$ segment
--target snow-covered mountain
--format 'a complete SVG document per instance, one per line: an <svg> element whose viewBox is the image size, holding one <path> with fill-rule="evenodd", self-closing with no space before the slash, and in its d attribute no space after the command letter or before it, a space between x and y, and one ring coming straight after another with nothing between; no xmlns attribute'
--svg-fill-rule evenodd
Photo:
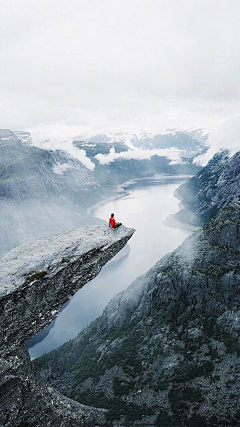
<svg viewBox="0 0 240 427"><path fill-rule="evenodd" d="M86 146L96 144L95 147L99 144L112 144L117 152L124 151L128 147L132 149L137 148L145 150L164 149L168 149L170 148L180 150L182 156L188 157L192 157L204 151L209 147L207 142L210 130L202 129L192 129L188 130L178 129L166 129L156 134L148 132L141 132L137 134L126 133L122 132L105 134L100 134L89 136L81 135L83 136L74 139L84 142ZM122 151L120 144L124 144Z"/></svg>
<svg viewBox="0 0 240 427"><path fill-rule="evenodd" d="M208 148L207 141L207 132L200 129L188 131L174 129L165 131L157 135L142 133L138 135L122 133L103 135L103 134L73 139L73 145L81 150L85 150L87 156L96 165L94 170L96 178L103 184L107 184L110 178L113 183L119 183L132 178L147 176L161 173L168 174L195 174L197 171L197 167L193 162L194 157L202 153Z"/></svg>
<svg viewBox="0 0 240 427"><path fill-rule="evenodd" d="M168 129L158 134L154 135L144 134L139 137L132 138L131 142L137 147L140 147L146 149L160 149L174 148L178 149L182 151L182 155L188 157L192 157L206 149L208 146L207 142L209 131L202 129L193 129L188 131L179 129Z"/></svg>

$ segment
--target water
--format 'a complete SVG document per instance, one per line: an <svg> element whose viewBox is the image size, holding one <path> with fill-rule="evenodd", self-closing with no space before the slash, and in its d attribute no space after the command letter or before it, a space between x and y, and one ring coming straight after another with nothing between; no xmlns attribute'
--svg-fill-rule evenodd
<svg viewBox="0 0 240 427"><path fill-rule="evenodd" d="M100 206L92 214L96 217L107 220L111 212L115 212L115 219L122 222L125 226L135 228L136 232L129 242L130 252L119 261L111 261L104 267L99 275L75 294L66 307L59 315L53 327L45 338L29 350L31 357L37 357L46 352L58 347L68 340L74 337L93 320L100 315L111 298L117 293L127 288L136 277L144 273L166 254L180 245L191 231L169 227L162 222L167 216L178 211L178 201L173 195L175 190L183 180L179 178L175 180L165 180L159 179L140 181L128 187L128 195Z"/></svg>

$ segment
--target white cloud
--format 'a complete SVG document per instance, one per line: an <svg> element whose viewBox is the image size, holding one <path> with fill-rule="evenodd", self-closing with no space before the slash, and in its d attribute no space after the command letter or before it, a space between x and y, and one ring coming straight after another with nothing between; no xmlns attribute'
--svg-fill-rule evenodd
<svg viewBox="0 0 240 427"><path fill-rule="evenodd" d="M211 158L218 152L221 150L229 150L230 154L232 155L239 151L240 151L240 116L235 116L235 117L227 121L217 129L211 132L208 138L208 142L210 146L209 150L203 155L199 156L195 159L195 162L202 165L206 165Z"/></svg>
<svg viewBox="0 0 240 427"><path fill-rule="evenodd" d="M39 129L31 130L32 142L34 146L48 150L62 150L66 152L81 162L85 166L92 171L95 167L95 165L86 155L86 151L78 148L73 145L74 137L59 136L59 128L57 132L51 128L49 129L44 128L44 130ZM63 130L63 136L64 134L64 129L66 128L62 128Z"/></svg>
<svg viewBox="0 0 240 427"><path fill-rule="evenodd" d="M134 147L134 149L118 153L115 152L114 148L110 148L110 153L106 155L102 154L95 155L95 157L101 164L106 165L118 159L123 159L127 160L134 159L140 160L149 159L154 156L159 156L166 157L171 160L171 164L179 164L183 162L180 155L181 151L177 149L172 148L166 149L160 149L144 150L138 149Z"/></svg>

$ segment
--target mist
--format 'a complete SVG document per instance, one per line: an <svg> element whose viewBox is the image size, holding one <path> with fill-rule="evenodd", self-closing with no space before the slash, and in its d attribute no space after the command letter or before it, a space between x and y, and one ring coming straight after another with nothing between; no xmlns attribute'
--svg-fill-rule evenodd
<svg viewBox="0 0 240 427"><path fill-rule="evenodd" d="M135 132L141 129L155 131L165 127L216 127L240 111L240 27L240 4L238 0L218 0L194 2L190 0L132 0L99 1L71 0L67 3L62 0L42 1L37 3L27 0L10 0L3 3L1 10L2 48L1 111L1 127L16 130L26 130L46 127L53 129L67 127L70 135L72 128L78 128L77 134L87 131L120 130Z"/></svg>
<svg viewBox="0 0 240 427"><path fill-rule="evenodd" d="M140 160L147 159L151 159L152 156L158 156L165 157L171 160L170 164L181 164L182 160L180 155L181 151L173 148L165 149L161 149L143 150L135 148L130 150L118 153L115 152L114 148L111 148L109 154L105 155L101 154L96 155L95 157L101 164L105 165L113 162L118 159L126 159L124 160L136 159Z"/></svg>
<svg viewBox="0 0 240 427"><path fill-rule="evenodd" d="M211 132L208 138L208 143L210 147L205 154L199 156L195 159L195 163L200 165L205 166L208 162L215 154L221 150L228 150L231 156L240 150L240 116L237 116L231 119L230 119L223 124L217 129Z"/></svg>

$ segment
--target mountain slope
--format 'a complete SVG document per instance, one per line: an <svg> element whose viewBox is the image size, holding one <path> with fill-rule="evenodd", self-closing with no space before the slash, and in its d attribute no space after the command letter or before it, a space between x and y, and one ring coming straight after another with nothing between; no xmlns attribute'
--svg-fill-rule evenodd
<svg viewBox="0 0 240 427"><path fill-rule="evenodd" d="M85 141L73 141L74 149L85 150L89 164L95 166L95 170L90 170L82 163L65 151L44 149L44 142L40 144L41 148L34 147L30 133L24 132L12 132L8 130L0 130L0 255L19 245L41 237L70 229L76 227L99 223L101 221L86 215L87 208L100 200L113 195L117 185L133 178L139 178L156 174L193 174L200 169L190 159L186 158L179 164L172 163L169 158L155 155L148 159L120 158L107 164L101 163L95 156L100 155L109 155L111 148L117 153L132 152L123 140L117 141L111 142L111 138L104 135L98 135ZM199 144L196 138L195 144Z"/></svg>
<svg viewBox="0 0 240 427"><path fill-rule="evenodd" d="M236 200L240 200L240 151L230 158L227 150L216 154L202 170L179 187L176 191L176 196L181 200L183 207L174 217L181 222L187 222L194 225L203 225L220 211L225 206L232 201Z"/></svg>
<svg viewBox="0 0 240 427"><path fill-rule="evenodd" d="M164 132L160 134L155 135L151 137L148 135L144 135L141 137L136 137L131 140L134 145L138 147L151 149L158 148L177 148L183 151L188 157L192 157L198 153L204 151L207 147L207 143L208 133L202 129L189 130L187 131L176 129L169 129Z"/></svg>
<svg viewBox="0 0 240 427"><path fill-rule="evenodd" d="M0 420L0 425L6 427L25 427L29 426L54 427L68 427L91 426L98 423L98 418L104 418L104 411L83 406L62 396L55 390L46 386L32 365L26 346L26 341L35 335L52 322L63 306L74 294L91 280L98 275L102 267L124 247L133 234L135 230L122 227L114 232L106 225L100 225L68 231L35 241L14 249L0 258L0 373L0 399L1 403Z"/></svg>
<svg viewBox="0 0 240 427"><path fill-rule="evenodd" d="M142 425L153 426L240 426L240 405L239 401L240 385L240 236L240 203L234 202L223 210L209 223L202 230L187 238L183 244L172 253L166 256L144 275L136 279L128 289L114 298L108 305L101 316L73 340L56 350L35 360L35 364L49 384L53 385L64 394L82 403L108 409L107 426L124 426Z"/></svg>
<svg viewBox="0 0 240 427"><path fill-rule="evenodd" d="M50 234L91 223L96 223L97 220L85 216L85 208L105 194L99 183L91 171L80 162L64 152L44 150L28 145L24 145L14 133L8 130L0 130L0 255L16 246L42 236Z"/></svg>
<svg viewBox="0 0 240 427"><path fill-rule="evenodd" d="M111 184L116 185L121 183L130 179L154 175L155 174L194 174L201 168L193 163L193 157L206 149L206 136L201 135L201 131L197 132L170 130L166 133L153 136L155 137L145 135L140 137L128 134L98 135L88 138L82 141L76 139L73 143L75 147L86 151L87 155L95 165L94 175L102 185L107 185ZM179 161L171 161L171 149L175 149L175 153L179 153ZM158 152L158 155L154 155L154 149L161 149L162 153ZM143 158L147 151L150 158ZM138 158L134 158L134 152L138 154ZM109 156L109 164L106 156ZM118 158L114 157L117 152Z"/></svg>

